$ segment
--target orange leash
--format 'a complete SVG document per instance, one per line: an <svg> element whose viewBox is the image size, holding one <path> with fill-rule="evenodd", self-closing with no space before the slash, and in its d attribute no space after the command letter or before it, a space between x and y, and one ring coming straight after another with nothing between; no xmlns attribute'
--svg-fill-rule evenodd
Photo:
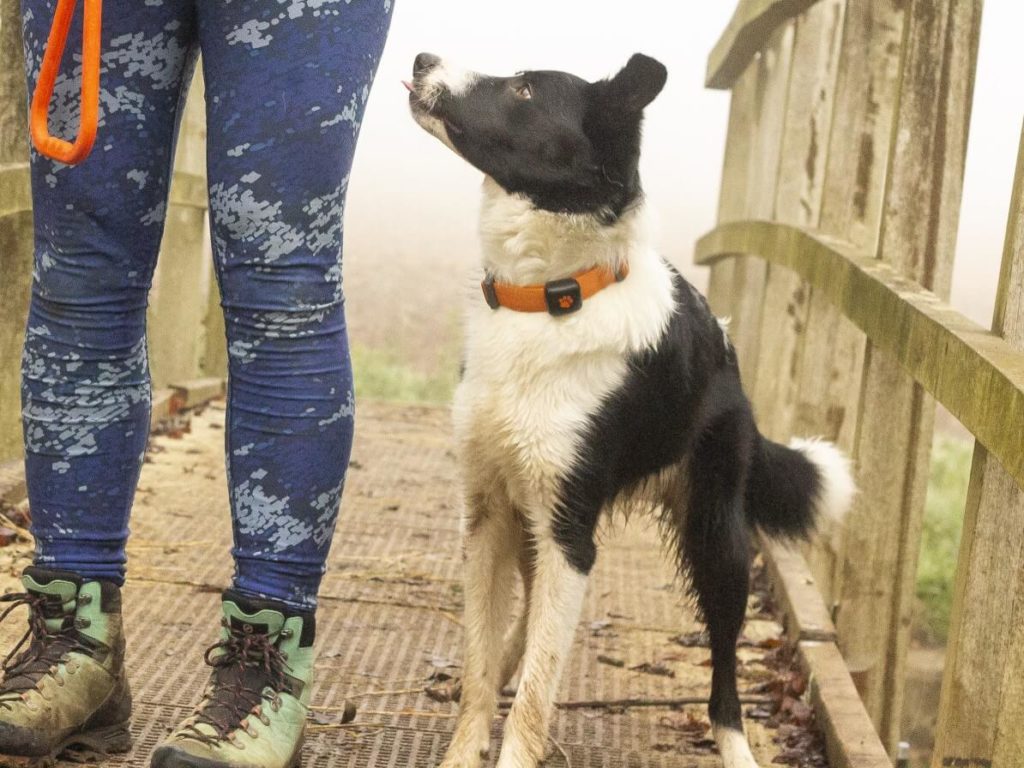
<svg viewBox="0 0 1024 768"><path fill-rule="evenodd" d="M77 0L58 0L57 6L32 101L30 122L33 145L40 153L60 162L72 165L82 162L89 154L96 139L99 105L102 0L84 0L81 101L79 132L73 143L50 135L48 125L48 113L74 13Z"/></svg>

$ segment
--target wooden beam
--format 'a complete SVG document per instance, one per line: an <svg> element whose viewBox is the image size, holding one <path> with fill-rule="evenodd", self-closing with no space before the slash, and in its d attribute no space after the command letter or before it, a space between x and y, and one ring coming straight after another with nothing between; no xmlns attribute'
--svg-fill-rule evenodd
<svg viewBox="0 0 1024 768"><path fill-rule="evenodd" d="M741 0L726 29L712 51L708 62L706 80L706 87L723 90L730 89L752 60L765 46L776 28L802 13L819 0Z"/></svg>
<svg viewBox="0 0 1024 768"><path fill-rule="evenodd" d="M28 162L20 162L0 167L0 218L31 210L32 206L30 184L29 166Z"/></svg>
<svg viewBox="0 0 1024 768"><path fill-rule="evenodd" d="M32 209L30 185L30 169L28 161L0 167L0 218ZM208 205L207 198L207 182L205 176L179 171L173 172L169 198L170 204L193 208L206 209Z"/></svg>
<svg viewBox="0 0 1024 768"><path fill-rule="evenodd" d="M799 549L787 547L762 536L759 545L772 578L773 591L785 614L785 623L790 640L795 644L800 662L811 683L811 701L819 725L824 735L830 764L834 768L893 768L855 687L845 662L835 642L835 630Z"/></svg>
<svg viewBox="0 0 1024 768"><path fill-rule="evenodd" d="M906 372L941 402L991 451L1020 485L1024 485L1024 447L1018 430L1006 426L1024 424L1024 354L1014 349L1004 339L961 315L931 292L897 273L892 267L842 242L787 225L763 221L725 223L697 241L696 263L708 265L740 253L793 269L859 327L879 350L897 360Z"/></svg>
<svg viewBox="0 0 1024 768"><path fill-rule="evenodd" d="M841 648L884 743L895 756L900 734L908 652L915 602L915 588L936 404L921 386L906 376L900 362L869 345L865 354L854 456L860 490L846 527L841 577L841 596L836 618ZM955 251L981 19L982 0L912 0L906 19L898 100L889 151L888 171L877 257L902 275L943 297L948 297ZM938 356L937 348L926 346L917 351Z"/></svg>
<svg viewBox="0 0 1024 768"><path fill-rule="evenodd" d="M795 24L791 23L777 27L752 73L756 76L755 125L748 173L739 183L745 210L745 218L775 218L782 145L790 90ZM758 259L740 259L733 265L730 310L730 336L735 345L742 375L749 388L753 387L756 377L767 266Z"/></svg>
<svg viewBox="0 0 1024 768"><path fill-rule="evenodd" d="M975 451L958 564L941 704L932 767L956 765L965 768L1008 768L1019 765L1024 751L1024 633L1024 490L980 444ZM1024 131L1022 135L992 331L1018 350L1024 351ZM1007 431L1021 435L1024 424L1007 419Z"/></svg>
<svg viewBox="0 0 1024 768"><path fill-rule="evenodd" d="M168 386L174 393L173 401L170 405L172 413L184 409L197 407L225 395L226 389L226 383L224 379L212 377L177 383L173 383Z"/></svg>
<svg viewBox="0 0 1024 768"><path fill-rule="evenodd" d="M774 540L763 534L759 534L758 547L764 556L784 614L786 633L793 643L806 640L820 642L837 640L837 634L828 609L800 551L792 545Z"/></svg>
<svg viewBox="0 0 1024 768"><path fill-rule="evenodd" d="M774 207L774 220L814 229L821 213L822 193L842 39L845 0L822 0L807 11L796 23L796 32ZM811 291L809 286L790 270L768 266L761 310L760 326L771 330L760 333L757 378L748 384L761 431L776 441L788 443L794 419Z"/></svg>
<svg viewBox="0 0 1024 768"><path fill-rule="evenodd" d="M889 159L884 149L890 143L898 99L906 9L903 4L847 1L831 127L824 156L817 163L825 168L817 231L839 238L868 253L877 252ZM866 340L864 334L846 318L820 293L807 285L808 297L796 399L791 430L795 435L820 435L835 442L852 456L855 446ZM816 537L804 552L828 606L836 606L841 590L843 534L841 527L831 535Z"/></svg>

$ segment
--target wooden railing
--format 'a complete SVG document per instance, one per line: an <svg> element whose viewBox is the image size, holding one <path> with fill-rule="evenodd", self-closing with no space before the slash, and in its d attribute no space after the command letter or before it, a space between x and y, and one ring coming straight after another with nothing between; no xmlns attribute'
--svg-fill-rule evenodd
<svg viewBox="0 0 1024 768"><path fill-rule="evenodd" d="M804 551L832 611L839 645L876 730L892 755L898 738L923 510L936 399L977 437L954 599L952 625L933 767L1005 768L1024 764L1024 415L1024 138L993 327L984 330L943 303L950 289L981 15L982 0L775 0L743 0L709 62L708 85L733 90L718 226L698 243L697 260L712 267L709 296L716 313L731 316L741 368L764 432L779 440L794 434L822 434L839 442L855 459L860 495L843 530Z"/></svg>

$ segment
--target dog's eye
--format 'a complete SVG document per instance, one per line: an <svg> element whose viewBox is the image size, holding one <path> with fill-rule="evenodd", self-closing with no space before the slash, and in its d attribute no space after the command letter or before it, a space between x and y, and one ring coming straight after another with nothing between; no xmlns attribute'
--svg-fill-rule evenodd
<svg viewBox="0 0 1024 768"><path fill-rule="evenodd" d="M532 89L528 83L524 83L514 87L514 90L517 97L523 100L528 100L532 99Z"/></svg>

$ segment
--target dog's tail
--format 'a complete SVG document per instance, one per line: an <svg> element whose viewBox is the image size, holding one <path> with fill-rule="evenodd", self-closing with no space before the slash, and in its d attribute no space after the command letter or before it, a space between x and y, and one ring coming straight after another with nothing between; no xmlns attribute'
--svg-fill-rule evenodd
<svg viewBox="0 0 1024 768"><path fill-rule="evenodd" d="M754 449L747 482L746 507L749 521L770 536L777 538L799 538L808 536L820 522L828 520L840 522L850 507L856 491L849 460L834 444L820 440L793 440L788 447L759 436Z"/></svg>

